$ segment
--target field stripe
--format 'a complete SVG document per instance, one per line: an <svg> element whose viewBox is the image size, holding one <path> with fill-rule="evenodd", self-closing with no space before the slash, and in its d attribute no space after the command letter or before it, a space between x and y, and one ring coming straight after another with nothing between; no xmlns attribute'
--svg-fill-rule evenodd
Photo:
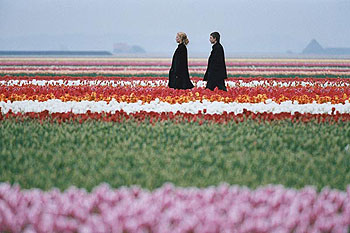
<svg viewBox="0 0 350 233"><path fill-rule="evenodd" d="M118 102L113 99L108 103L105 101L80 101L82 102L70 101L64 102L57 99L40 102L29 100L22 101L6 102L1 101L0 104L1 111L4 115L11 110L12 112L16 113L37 112L48 111L52 113L72 112L77 114L86 113L89 111L99 113L103 112L112 113L122 110L129 114L142 111L149 112L155 112L159 113L166 112L170 112L174 113L178 112L195 114L201 111L210 114L215 114L232 113L239 114L246 110L255 113L264 113L264 112L277 114L280 113L293 113L328 114L332 114L335 112L342 113L350 113L350 104L348 100L345 104L335 104L327 103L319 104L315 103L307 104L299 104L296 102L286 101L279 104L271 100L266 101L266 103L238 103L210 102L206 100L179 104L171 104L166 102L162 102L157 99L148 103L143 103L139 101L135 103Z"/></svg>

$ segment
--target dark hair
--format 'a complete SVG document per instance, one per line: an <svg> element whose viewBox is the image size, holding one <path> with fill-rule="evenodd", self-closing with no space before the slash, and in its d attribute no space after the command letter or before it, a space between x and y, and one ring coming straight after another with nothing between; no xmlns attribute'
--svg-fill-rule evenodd
<svg viewBox="0 0 350 233"><path fill-rule="evenodd" d="M209 35L216 39L217 42L220 42L220 34L217 32L213 32Z"/></svg>

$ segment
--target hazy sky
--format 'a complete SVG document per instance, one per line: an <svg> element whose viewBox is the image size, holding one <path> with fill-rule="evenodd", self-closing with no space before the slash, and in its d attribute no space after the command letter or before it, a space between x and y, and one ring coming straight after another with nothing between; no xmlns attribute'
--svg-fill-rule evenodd
<svg viewBox="0 0 350 233"><path fill-rule="evenodd" d="M101 49L112 51L113 43L124 42L129 44L142 46L147 52L157 52L172 53L176 47L175 36L178 31L185 31L190 39L189 52L210 52L211 46L208 40L210 32L219 31L222 37L221 41L227 53L261 53L268 52L283 53L289 50L298 53L314 38L324 47L350 47L350 0L210 0L95 0L0 0L0 50L97 50Z"/></svg>

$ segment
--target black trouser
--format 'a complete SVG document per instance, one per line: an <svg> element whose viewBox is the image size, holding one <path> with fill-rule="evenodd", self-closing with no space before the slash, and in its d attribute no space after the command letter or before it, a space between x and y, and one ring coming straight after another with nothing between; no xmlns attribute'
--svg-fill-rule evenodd
<svg viewBox="0 0 350 233"><path fill-rule="evenodd" d="M207 88L213 91L216 88L214 87L218 87L219 90L227 91L225 84L224 79L220 79L222 80L208 80L206 87Z"/></svg>

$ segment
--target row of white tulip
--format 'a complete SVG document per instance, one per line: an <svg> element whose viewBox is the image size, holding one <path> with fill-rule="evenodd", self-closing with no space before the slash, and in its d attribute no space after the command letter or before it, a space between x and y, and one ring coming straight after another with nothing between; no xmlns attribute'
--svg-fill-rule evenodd
<svg viewBox="0 0 350 233"><path fill-rule="evenodd" d="M47 110L51 113L61 113L66 112L81 113L85 113L88 111L100 113L105 112L116 113L114 112L122 110L129 114L142 111L162 113L163 112L177 112L197 114L200 111L205 112L208 114L222 114L225 112L239 114L246 110L256 113L272 113L276 114L285 112L293 114L297 112L304 114L304 113L319 114L331 114L337 111L340 113L350 113L350 105L349 101L345 101L345 104L335 104L327 103L319 104L315 103L307 104L300 104L296 101L286 101L279 104L271 100L260 103L240 103L234 102L230 103L218 102L210 102L206 100L179 104L172 104L160 101L157 97L157 99L148 103L142 103L141 99L137 103L118 102L114 99L108 103L105 101L80 101L82 102L70 101L64 102L58 99L49 100L41 102L31 100L7 102L1 101L0 104L1 111L4 115L10 110L15 113L40 112Z"/></svg>

